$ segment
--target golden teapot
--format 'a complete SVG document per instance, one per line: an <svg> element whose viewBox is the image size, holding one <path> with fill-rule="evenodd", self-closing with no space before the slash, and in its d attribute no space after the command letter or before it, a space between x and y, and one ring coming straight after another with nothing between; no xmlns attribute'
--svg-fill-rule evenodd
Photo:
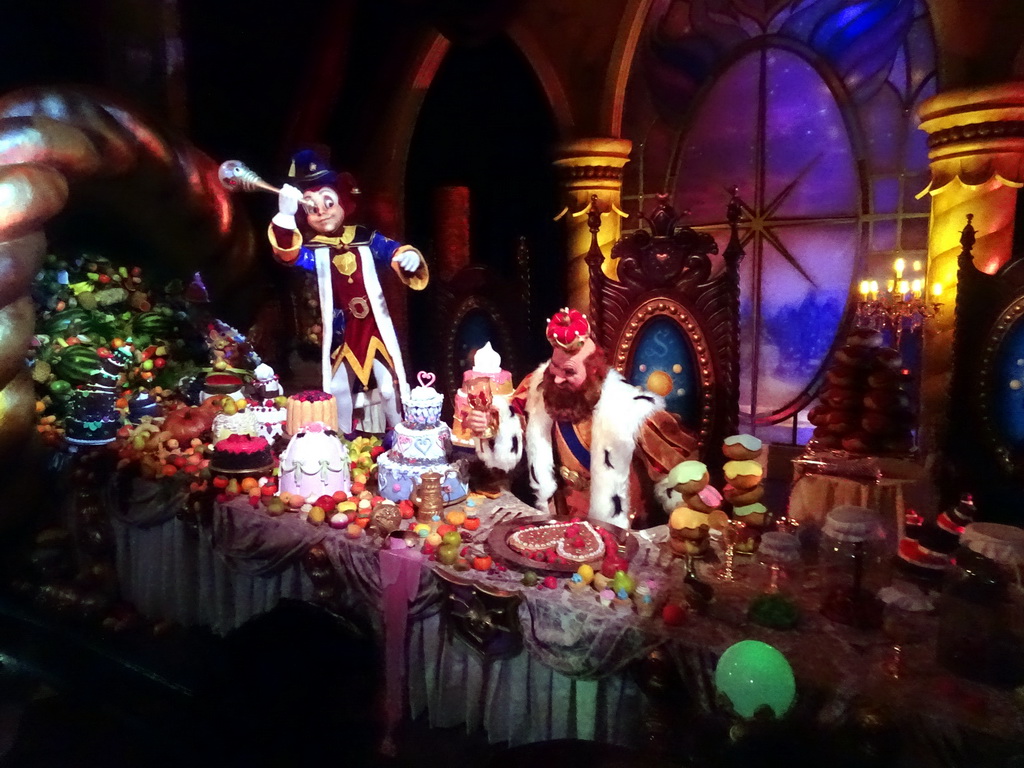
<svg viewBox="0 0 1024 768"><path fill-rule="evenodd" d="M414 487L410 498L416 508L416 519L420 522L429 523L433 520L434 516L443 517L444 503L441 485L442 475L436 472L427 472L422 474L419 481Z"/></svg>

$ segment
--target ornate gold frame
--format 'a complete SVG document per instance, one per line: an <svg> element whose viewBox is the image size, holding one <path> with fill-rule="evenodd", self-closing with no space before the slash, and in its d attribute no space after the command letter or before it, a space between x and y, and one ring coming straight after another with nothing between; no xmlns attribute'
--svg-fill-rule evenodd
<svg viewBox="0 0 1024 768"><path fill-rule="evenodd" d="M645 325L657 317L667 316L676 322L690 342L698 362L701 393L700 418L698 440L699 446L703 449L711 433L714 416L714 399L713 395L715 379L714 367L708 352L709 347L704 332L689 310L678 302L664 298L654 298L643 303L630 315L613 347L613 366L624 375L632 361L635 340Z"/></svg>
<svg viewBox="0 0 1024 768"><path fill-rule="evenodd" d="M975 389L977 408L984 436L1001 467L1008 475L1020 477L1024 472L1024 468L1019 461L1015 460L1006 444L997 434L992 413L991 394L995 391L994 370L995 359L1015 324L1024 318L1024 299L1017 299L999 313L985 340L979 365L980 385Z"/></svg>

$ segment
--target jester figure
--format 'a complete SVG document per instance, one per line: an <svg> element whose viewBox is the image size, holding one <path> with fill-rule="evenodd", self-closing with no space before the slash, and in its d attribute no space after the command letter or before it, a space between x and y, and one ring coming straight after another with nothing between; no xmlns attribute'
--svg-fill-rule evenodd
<svg viewBox="0 0 1024 768"><path fill-rule="evenodd" d="M390 266L405 285L415 290L425 289L429 273L421 252L408 245L403 245L364 227L344 224L354 211L358 192L351 174L335 172L319 152L304 149L293 157L286 184L281 187L278 198L279 210L269 226L268 237L277 260L316 273L322 321L322 388L336 397L339 430L353 432L353 413L357 394L375 387L381 396L388 430L401 421L398 398L407 396L408 384L394 327L385 300L376 268Z"/></svg>

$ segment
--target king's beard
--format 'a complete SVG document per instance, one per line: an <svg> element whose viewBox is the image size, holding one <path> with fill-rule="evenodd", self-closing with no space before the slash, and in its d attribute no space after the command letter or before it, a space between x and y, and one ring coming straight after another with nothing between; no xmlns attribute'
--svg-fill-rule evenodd
<svg viewBox="0 0 1024 768"><path fill-rule="evenodd" d="M550 366L545 370L540 387L543 395L545 409L554 421L561 422L577 423L590 418L600 398L604 381L609 369L603 351L597 348L585 361L586 378L581 388L574 390L565 385L556 384Z"/></svg>

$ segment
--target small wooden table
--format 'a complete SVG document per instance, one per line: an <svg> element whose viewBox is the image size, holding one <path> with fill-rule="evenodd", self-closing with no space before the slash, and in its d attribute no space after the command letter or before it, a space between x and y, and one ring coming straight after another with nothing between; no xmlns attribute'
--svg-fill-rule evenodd
<svg viewBox="0 0 1024 768"><path fill-rule="evenodd" d="M880 512L897 541L904 536L906 506L904 488L918 482L925 477L924 467L910 460L884 457L855 457L838 451L814 454L806 454L793 461L794 473L787 513L788 517L800 524L820 527L827 513L836 506L847 504L870 508Z"/></svg>

